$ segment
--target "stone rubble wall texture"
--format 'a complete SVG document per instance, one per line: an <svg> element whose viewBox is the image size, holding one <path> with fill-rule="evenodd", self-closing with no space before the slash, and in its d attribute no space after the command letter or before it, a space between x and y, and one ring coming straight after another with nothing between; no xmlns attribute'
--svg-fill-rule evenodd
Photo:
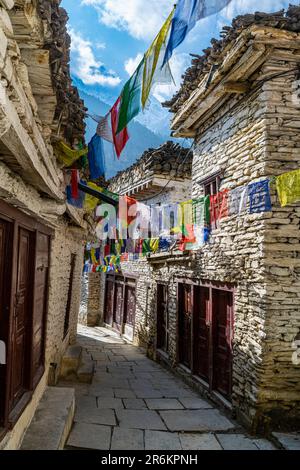
<svg viewBox="0 0 300 470"><path fill-rule="evenodd" d="M67 207L65 199L65 184L62 170L55 156L52 145L58 139L63 139L70 145L84 139L84 106L71 82L69 67L69 56L70 40L66 28L67 14L59 6L60 0L0 0L0 198L44 224L54 229L54 235L51 247L48 311L46 331L46 371L34 393L31 401L12 431L7 434L0 448L18 448L24 432L31 420L48 380L55 381L59 372L61 358L68 344L75 341L80 300L82 267L83 263L83 241L87 227L83 217L83 212ZM77 254L72 295L69 334L64 338L64 323L69 287L71 254ZM57 364L55 371L49 364Z"/></svg>

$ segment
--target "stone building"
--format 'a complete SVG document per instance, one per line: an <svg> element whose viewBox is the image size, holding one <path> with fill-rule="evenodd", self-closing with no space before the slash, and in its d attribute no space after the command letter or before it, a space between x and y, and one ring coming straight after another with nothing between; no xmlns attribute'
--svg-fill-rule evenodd
<svg viewBox="0 0 300 470"><path fill-rule="evenodd" d="M127 301L126 280L135 285L136 309L134 341L147 344L149 353L182 375L206 395L229 409L243 422L254 430L267 430L269 426L299 425L300 371L298 361L293 361L295 345L300 329L300 269L299 258L300 212L299 203L281 208L275 189L271 183L272 209L267 212L251 213L247 210L225 217L212 227L210 241L196 252L171 252L154 254L143 260L121 264L123 277L107 276L104 319L119 329L123 300ZM235 19L231 26L223 29L220 40L212 40L212 46L196 57L185 75L180 90L166 105L174 115L172 126L174 136L194 139L192 174L192 198L211 195L226 189L230 190L300 168L300 104L298 95L300 63L300 8L291 6L285 13L246 15ZM147 201L147 179L138 165L113 179L110 188ZM157 196L157 202L174 196L164 191ZM184 200L188 196L179 191ZM179 196L175 189L174 198Z"/></svg>
<svg viewBox="0 0 300 470"><path fill-rule="evenodd" d="M72 87L69 68L69 55L70 39L66 31L67 14L59 6L60 0L0 0L0 336L1 344L6 344L6 362L0 365L0 448L13 449L18 447L47 385L55 384L59 374L61 359L67 346L75 340L80 299L80 283L83 259L83 242L86 230L83 212L67 204L62 166L58 161L54 152L54 143L62 140L72 148L84 140L84 107L76 89Z"/></svg>

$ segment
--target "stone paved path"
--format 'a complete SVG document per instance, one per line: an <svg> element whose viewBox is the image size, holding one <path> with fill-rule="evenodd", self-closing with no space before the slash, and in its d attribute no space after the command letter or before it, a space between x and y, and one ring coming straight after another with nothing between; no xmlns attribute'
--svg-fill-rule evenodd
<svg viewBox="0 0 300 470"><path fill-rule="evenodd" d="M91 356L95 363L95 373L91 385L81 384L68 384L76 389L76 410L73 428L67 443L67 448L76 448L106 450L238 450L271 450L275 447L267 440L248 437L241 427L221 413L217 408L202 398L179 379L145 356L140 349L126 343L113 332L103 328L91 328L79 326L78 342L84 349L84 354Z"/></svg>

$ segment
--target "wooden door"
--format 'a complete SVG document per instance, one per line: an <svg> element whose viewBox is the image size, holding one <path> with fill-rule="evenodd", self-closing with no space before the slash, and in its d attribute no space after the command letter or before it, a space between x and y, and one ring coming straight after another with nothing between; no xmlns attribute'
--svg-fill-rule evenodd
<svg viewBox="0 0 300 470"><path fill-rule="evenodd" d="M106 279L105 301L105 305L104 318L105 323L111 326L112 326L113 322L114 302L114 278L107 276Z"/></svg>
<svg viewBox="0 0 300 470"><path fill-rule="evenodd" d="M157 284L157 348L167 352L169 348L168 347L168 326L169 328L168 321L168 305L167 303L168 299L167 294L168 296L168 286L163 284Z"/></svg>
<svg viewBox="0 0 300 470"><path fill-rule="evenodd" d="M64 338L66 337L69 331L70 321L71 308L72 296L74 278L74 274L76 262L76 254L71 254L70 267L69 284L68 291L68 295L66 308L64 326Z"/></svg>
<svg viewBox="0 0 300 470"><path fill-rule="evenodd" d="M134 326L135 322L136 304L136 291L135 286L129 285L127 284L125 287L125 295L124 316L124 324L131 325L129 326Z"/></svg>
<svg viewBox="0 0 300 470"><path fill-rule="evenodd" d="M114 306L113 319L114 326L118 331L122 331L121 330L123 319L123 298L124 282L120 279L116 279L115 284L115 302Z"/></svg>
<svg viewBox="0 0 300 470"><path fill-rule="evenodd" d="M195 286L194 289L194 329L193 327L194 339L193 343L194 349L194 374L209 382L210 377L210 339L211 315L210 288Z"/></svg>
<svg viewBox="0 0 300 470"><path fill-rule="evenodd" d="M219 392L229 399L231 395L232 359L232 349L233 327L233 296L232 292L214 289L212 291L212 307L213 329L213 389Z"/></svg>
<svg viewBox="0 0 300 470"><path fill-rule="evenodd" d="M24 228L19 227L18 234L18 257L16 277L16 288L13 318L13 331L11 336L12 342L11 373L10 410L15 406L29 385L28 381L29 361L29 327L31 319L33 283L33 265L34 261L33 240L33 233Z"/></svg>
<svg viewBox="0 0 300 470"><path fill-rule="evenodd" d="M13 228L12 223L0 218L0 332L1 352L5 357L1 357L0 366L0 427L4 427L6 396L7 374L8 348L9 315L10 299L10 289L11 281L10 283L11 272L12 238Z"/></svg>
<svg viewBox="0 0 300 470"><path fill-rule="evenodd" d="M45 329L47 308L48 290L49 260L50 246L50 236L42 233L38 232L36 238L36 258L34 290L34 303L33 310L32 333L32 357L31 364L33 385L35 385L39 380L44 370Z"/></svg>
<svg viewBox="0 0 300 470"><path fill-rule="evenodd" d="M179 284L178 288L179 292L179 301L178 306L179 312L178 325L179 329L178 333L179 337L179 362L187 367L191 370L192 364L192 317L193 312L192 299L192 286L188 284Z"/></svg>

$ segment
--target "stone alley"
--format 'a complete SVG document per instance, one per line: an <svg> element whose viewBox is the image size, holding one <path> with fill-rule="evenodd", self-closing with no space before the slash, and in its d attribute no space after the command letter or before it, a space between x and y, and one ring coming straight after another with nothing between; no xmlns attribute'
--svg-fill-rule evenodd
<svg viewBox="0 0 300 470"><path fill-rule="evenodd" d="M141 349L125 343L116 333L104 328L91 328L79 326L78 344L83 348L84 354L92 356L95 366L92 384L69 384L69 386L75 387L76 399L76 408L73 428L67 443L67 448L75 448L105 450L234 450L271 450L275 448L269 440L249 437L239 425L227 417L209 402L203 399L180 379L145 356ZM59 384L64 387L68 386L67 381Z"/></svg>

